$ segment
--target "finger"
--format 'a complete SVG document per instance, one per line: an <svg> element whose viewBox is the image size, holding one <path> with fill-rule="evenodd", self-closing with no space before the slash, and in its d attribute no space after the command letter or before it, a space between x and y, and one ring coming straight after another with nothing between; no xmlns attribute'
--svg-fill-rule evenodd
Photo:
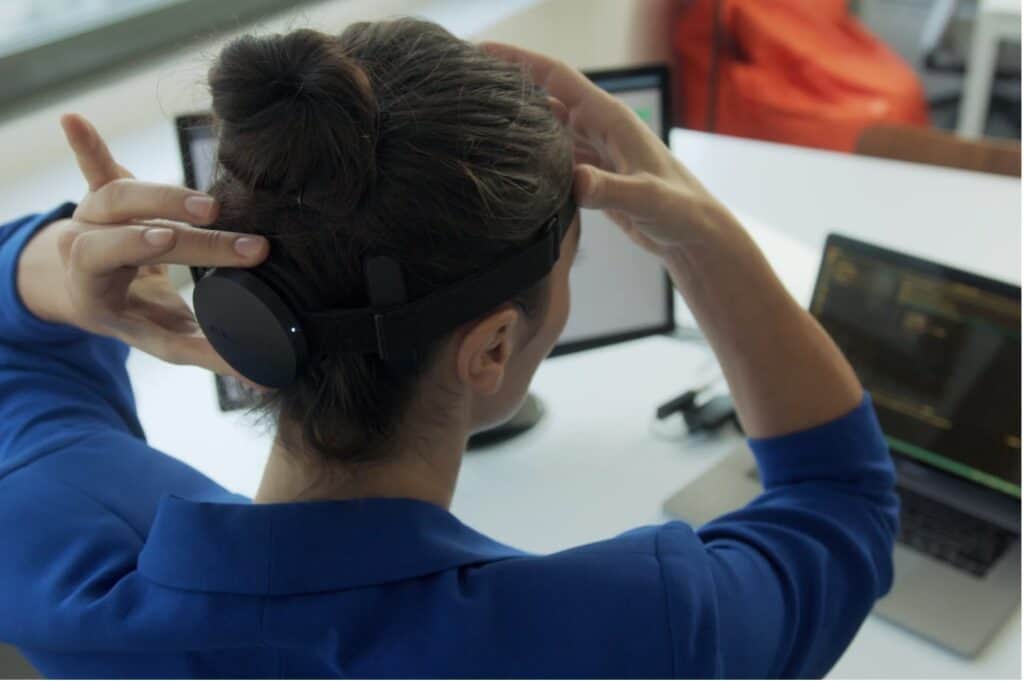
<svg viewBox="0 0 1024 681"><path fill-rule="evenodd" d="M658 189L650 176L629 174L630 175L609 172L593 166L584 164L576 167L574 175L574 189L576 202L580 207L619 211L625 213L634 219L649 220L652 207L656 204L655 200Z"/></svg>
<svg viewBox="0 0 1024 681"><path fill-rule="evenodd" d="M212 348L203 335L191 310L178 292L171 288L166 278L157 277L149 279L136 279L129 290L127 305L124 313L109 324L119 337L153 355L174 363L198 365L224 375L233 375L256 388L260 388L235 372Z"/></svg>
<svg viewBox="0 0 1024 681"><path fill-rule="evenodd" d="M183 310L156 302L145 301L132 303L133 312L170 332L189 335L199 330L199 326L193 314L187 307Z"/></svg>
<svg viewBox="0 0 1024 681"><path fill-rule="evenodd" d="M627 232L632 229L632 222L627 214L615 209L609 209L604 211L605 215L613 222L625 232Z"/></svg>
<svg viewBox="0 0 1024 681"><path fill-rule="evenodd" d="M572 127L602 135L623 114L615 99L591 81L578 70L559 60L505 43L484 42L480 44L482 50L502 60L519 65L528 71L533 82L541 87L552 97L560 101L571 114Z"/></svg>
<svg viewBox="0 0 1024 681"><path fill-rule="evenodd" d="M589 165L601 168L604 166L604 158L592 147L588 145L578 145L574 146L573 158L576 165Z"/></svg>
<svg viewBox="0 0 1024 681"><path fill-rule="evenodd" d="M570 115L567 106L555 97L547 96L549 106L552 112L559 121L566 125L569 123Z"/></svg>
<svg viewBox="0 0 1024 681"><path fill-rule="evenodd" d="M64 114L60 120L66 137L76 157L77 162L89 186L90 191L94 191L111 181L132 176L126 170L115 162L105 142L92 125L83 117L77 114Z"/></svg>
<svg viewBox="0 0 1024 681"><path fill-rule="evenodd" d="M144 264L174 264L201 267L250 267L260 264L268 256L270 249L269 243L266 238L258 235L208 229L184 225L174 228L175 240L173 248L159 254Z"/></svg>
<svg viewBox="0 0 1024 681"><path fill-rule="evenodd" d="M630 216L624 212L612 209L607 209L602 212L636 245L656 255L659 254L658 244L649 236L633 223L634 222Z"/></svg>
<svg viewBox="0 0 1024 681"><path fill-rule="evenodd" d="M527 69L534 83L542 87L553 97L561 101L567 108L572 109L587 97L603 92L581 73L559 60L508 44L488 41L480 44L482 50L504 61L519 65Z"/></svg>
<svg viewBox="0 0 1024 681"><path fill-rule="evenodd" d="M217 218L217 205L212 196L179 186L144 182L131 179L118 179L109 182L88 194L78 207L75 214L78 219L101 224L125 222L148 219L162 219L199 224L209 224Z"/></svg>
<svg viewBox="0 0 1024 681"><path fill-rule="evenodd" d="M70 248L69 257L73 274L84 279L78 283L87 288L85 278L112 272L124 267L137 267L143 265L166 263L206 267L250 267L260 263L269 254L269 245L264 237L184 226L175 228L129 225L101 229L95 229L77 234Z"/></svg>
<svg viewBox="0 0 1024 681"><path fill-rule="evenodd" d="M118 336L121 340L151 355L173 364L199 366L219 374L241 377L213 348L206 337L199 332L189 333L182 333L171 331L145 319L120 320Z"/></svg>
<svg viewBox="0 0 1024 681"><path fill-rule="evenodd" d="M173 288L165 276L159 275L150 277L138 276L129 287L124 314L148 320L170 331L187 334L193 333L199 329L193 313L178 291ZM140 268L140 274L144 268Z"/></svg>

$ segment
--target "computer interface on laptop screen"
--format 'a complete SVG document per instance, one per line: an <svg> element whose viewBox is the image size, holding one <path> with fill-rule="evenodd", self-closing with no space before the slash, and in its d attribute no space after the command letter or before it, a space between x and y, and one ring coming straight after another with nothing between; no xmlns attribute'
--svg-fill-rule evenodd
<svg viewBox="0 0 1024 681"><path fill-rule="evenodd" d="M901 265L857 249L829 243L811 310L836 341L871 394L885 435L893 451L1010 495L1020 497L1021 463L1021 299L949 277L937 269Z"/></svg>

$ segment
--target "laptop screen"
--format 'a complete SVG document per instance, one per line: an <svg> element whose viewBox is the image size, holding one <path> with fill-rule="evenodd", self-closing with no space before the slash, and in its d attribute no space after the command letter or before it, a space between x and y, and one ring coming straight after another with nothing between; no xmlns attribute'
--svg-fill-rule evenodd
<svg viewBox="0 0 1024 681"><path fill-rule="evenodd" d="M1021 296L1019 288L832 234L828 239L810 310L840 346L872 397L884 432L893 452L1015 497L1020 498L1021 470Z"/></svg>

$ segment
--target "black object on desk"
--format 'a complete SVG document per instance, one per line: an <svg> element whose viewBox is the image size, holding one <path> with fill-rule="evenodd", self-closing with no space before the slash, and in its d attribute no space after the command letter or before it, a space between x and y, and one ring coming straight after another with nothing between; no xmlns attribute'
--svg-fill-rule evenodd
<svg viewBox="0 0 1024 681"><path fill-rule="evenodd" d="M743 432L734 407L731 396L727 395L716 396L704 402L698 403L698 398L704 389L690 389L681 395L659 406L656 412L657 420L663 420L677 413L681 413L689 433L694 434L703 432L714 433L731 422L739 431Z"/></svg>

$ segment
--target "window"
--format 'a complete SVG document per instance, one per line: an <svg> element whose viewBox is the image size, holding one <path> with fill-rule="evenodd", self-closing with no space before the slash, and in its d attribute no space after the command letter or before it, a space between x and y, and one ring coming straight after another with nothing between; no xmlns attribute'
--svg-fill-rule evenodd
<svg viewBox="0 0 1024 681"><path fill-rule="evenodd" d="M309 0L114 0L1 0L0 8L0 115L27 106L50 90L125 65L212 34L303 3Z"/></svg>

